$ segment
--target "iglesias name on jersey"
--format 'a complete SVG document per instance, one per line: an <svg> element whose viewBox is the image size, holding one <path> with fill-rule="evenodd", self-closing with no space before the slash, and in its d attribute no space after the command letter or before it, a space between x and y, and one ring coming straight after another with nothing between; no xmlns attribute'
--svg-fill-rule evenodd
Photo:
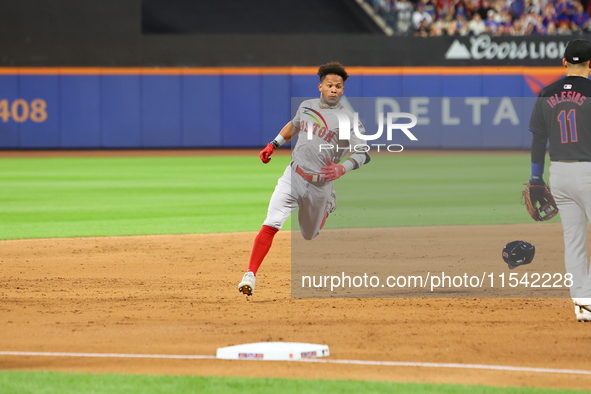
<svg viewBox="0 0 591 394"><path fill-rule="evenodd" d="M591 95L591 79L579 76L567 76L544 88L538 96L531 118L529 128L534 136L533 144L541 147L532 150L532 163L543 162L543 158L546 142L550 140L549 156L552 161L568 160L591 161L591 101L586 99Z"/></svg>

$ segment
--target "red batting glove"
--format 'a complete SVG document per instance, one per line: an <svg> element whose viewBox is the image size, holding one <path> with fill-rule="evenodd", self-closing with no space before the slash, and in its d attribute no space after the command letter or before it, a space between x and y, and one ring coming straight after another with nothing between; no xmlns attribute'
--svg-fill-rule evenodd
<svg viewBox="0 0 591 394"><path fill-rule="evenodd" d="M339 178L347 172L344 166L336 164L327 158L327 166L320 167L322 169L321 173L323 176L324 180L329 181L333 181Z"/></svg>
<svg viewBox="0 0 591 394"><path fill-rule="evenodd" d="M276 148L270 143L268 143L266 147L259 153L259 156L263 163L269 163L271 159L270 157Z"/></svg>

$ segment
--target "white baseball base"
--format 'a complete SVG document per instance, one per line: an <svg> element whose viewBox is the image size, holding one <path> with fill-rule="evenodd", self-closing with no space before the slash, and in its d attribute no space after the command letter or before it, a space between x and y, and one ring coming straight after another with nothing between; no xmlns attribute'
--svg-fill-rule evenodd
<svg viewBox="0 0 591 394"><path fill-rule="evenodd" d="M329 347L326 345L304 343L282 342L261 342L231 346L217 349L216 356L219 359L242 360L264 360L287 361L330 356Z"/></svg>

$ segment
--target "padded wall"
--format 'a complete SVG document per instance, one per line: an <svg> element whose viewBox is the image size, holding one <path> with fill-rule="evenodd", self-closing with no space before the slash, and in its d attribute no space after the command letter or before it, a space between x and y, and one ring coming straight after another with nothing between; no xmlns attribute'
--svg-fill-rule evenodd
<svg viewBox="0 0 591 394"><path fill-rule="evenodd" d="M293 117L292 98L318 97L318 80L314 68L133 68L127 69L101 68L0 69L0 148L13 149L93 148L236 148L264 146ZM397 101L400 111L416 113L420 122L413 130L419 141L410 141L400 133L398 143L418 148L456 148L479 149L502 148L529 148L530 138L527 129L533 99L541 87L562 75L562 69L550 68L482 68L350 68L345 94L353 103L358 96L365 104L356 108L370 133L377 125L374 115L378 98Z"/></svg>

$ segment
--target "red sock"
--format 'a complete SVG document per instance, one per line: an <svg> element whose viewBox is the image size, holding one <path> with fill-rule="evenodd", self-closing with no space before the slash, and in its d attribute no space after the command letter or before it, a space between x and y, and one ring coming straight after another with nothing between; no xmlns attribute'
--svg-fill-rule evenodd
<svg viewBox="0 0 591 394"><path fill-rule="evenodd" d="M274 237L278 230L278 229L268 226L263 225L261 229L255 239L251 254L249 263L248 270L256 274L263 260L267 254L272 244Z"/></svg>

